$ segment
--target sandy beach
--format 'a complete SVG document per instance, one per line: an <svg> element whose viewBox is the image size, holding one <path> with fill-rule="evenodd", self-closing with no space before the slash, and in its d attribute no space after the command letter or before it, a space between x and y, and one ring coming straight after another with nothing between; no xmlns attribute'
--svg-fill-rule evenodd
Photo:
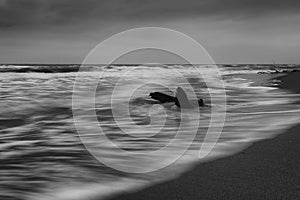
<svg viewBox="0 0 300 200"><path fill-rule="evenodd" d="M199 164L191 170L181 175L179 178L150 187L138 192L119 195L110 200L116 200L120 199L125 200L138 200L145 199L150 200L154 199L159 200L171 200L178 199L182 200L219 199L300 199L300 180L299 176L300 164L300 150L299 146L300 142L300 125L291 128L284 133L272 139L264 140L253 144L248 148L237 154L210 162ZM300 88L297 82L300 77L300 72L295 72L279 78L282 82L279 87L285 89L298 93Z"/></svg>

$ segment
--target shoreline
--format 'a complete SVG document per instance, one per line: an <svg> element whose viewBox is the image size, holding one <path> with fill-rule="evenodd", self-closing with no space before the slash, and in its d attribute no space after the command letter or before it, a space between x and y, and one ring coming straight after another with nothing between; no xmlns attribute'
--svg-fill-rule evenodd
<svg viewBox="0 0 300 200"><path fill-rule="evenodd" d="M110 200L151 200L153 199L160 200L188 199L186 200L211 199L300 199L300 180L297 175L300 169L300 147L299 149L300 139L300 123L274 138L264 140L253 143L251 146L236 154L209 162L200 163L190 170L182 174L178 178L151 186L140 191L117 195L112 198L107 198ZM300 72L294 72L274 78L282 81L278 87L282 89L286 89L300 94L300 85L296 84L300 76Z"/></svg>

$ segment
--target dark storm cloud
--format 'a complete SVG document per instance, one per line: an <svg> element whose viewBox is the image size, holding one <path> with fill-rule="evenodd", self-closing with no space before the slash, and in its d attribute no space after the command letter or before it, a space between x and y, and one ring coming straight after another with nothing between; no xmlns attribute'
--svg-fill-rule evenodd
<svg viewBox="0 0 300 200"><path fill-rule="evenodd" d="M234 63L269 62L273 60L284 63L299 63L299 42L300 0L294 0L107 0L103 1L99 0L0 0L0 61L6 63L80 63L90 50L97 44L113 34L132 28L144 26L158 26L178 30L192 37L205 46L218 63Z"/></svg>
<svg viewBox="0 0 300 200"><path fill-rule="evenodd" d="M49 25L54 25L72 23L88 20L107 20L146 19L158 19L173 18L192 17L196 16L203 17L207 17L214 16L228 18L252 18L267 15L279 15L287 13L291 14L300 12L300 0L180 0L165 0L161 1L147 0L109 0L105 1L97 0L5 0L0 0L0 27L21 27L30 25L34 26Z"/></svg>

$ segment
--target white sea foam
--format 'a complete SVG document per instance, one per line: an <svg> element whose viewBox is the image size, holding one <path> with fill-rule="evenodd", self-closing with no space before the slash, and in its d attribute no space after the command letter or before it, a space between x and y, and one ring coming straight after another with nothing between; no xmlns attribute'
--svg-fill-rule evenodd
<svg viewBox="0 0 300 200"><path fill-rule="evenodd" d="M173 164L160 170L145 174L130 174L115 171L94 160L85 150L80 142L73 123L71 98L73 85L76 73L47 73L0 73L2 99L0 106L2 111L0 119L5 121L1 130L1 163L6 167L1 176L0 185L6 185L6 189L1 192L4 197L12 197L20 192L26 199L55 199L68 200L102 198L121 192L134 191L156 183L177 177L197 163L230 155L238 152L253 142L275 136L300 121L300 107L293 103L299 100L299 96L286 91L264 85L258 84L250 78L233 76L223 76L227 97L227 111L226 122L221 136L212 152L201 161L198 157L204 134L209 124L211 115L209 107L201 109L200 122L198 136L188 151ZM186 84L171 71L172 67L162 67L150 68L146 66L137 67L120 66L107 70L96 93L96 110L99 118L99 122L111 140L128 151L145 152L159 149L172 139L177 130L180 111L171 104L167 104L163 107L154 107L150 117L159 119L168 114L167 125L160 135L153 137L146 137L151 132L142 126L133 126L133 122L122 118L121 123L134 137L124 136L113 120L111 113L110 99L111 91L118 78L122 77L127 70L132 69L123 79L125 83L116 95L117 103L124 104L123 100L126 95L126 90L138 84L147 84L135 92L131 107L132 109L134 122L145 122L148 111L153 105L149 103L149 92L158 90L171 93L181 84ZM209 103L210 93L220 94L219 83L214 83L215 79L208 66L200 70L208 77L207 81L211 81L214 87L207 90L198 75L193 68L177 66L177 70L191 81L197 95ZM187 141L184 137L177 140L172 151L162 155L158 158L145 158L145 162L136 163L136 167L144 168L147 163L161 162L180 149ZM120 156L113 150L104 144L100 147L114 163L122 165L123 161L130 159L135 163L135 158L125 154ZM82 110L82 118L86 123L87 137L91 138L90 142L97 144L97 139L101 139L91 127L91 118L86 110ZM80 73L84 74L82 88L89 88L89 80L97 78L100 74L85 71ZM248 73L251 69L243 70L221 68L222 75L227 75ZM156 130L160 127L158 121L151 127ZM34 191L27 191L25 186L38 189ZM222 106L214 104L215 109L224 110ZM157 84L169 87L171 91L161 88ZM88 101L82 99L83 108ZM10 166L19 166L15 170ZM35 186L36 181L42 186ZM10 120L11 126L5 120ZM268 76L264 76L263 83ZM14 187L17 182L19 188Z"/></svg>

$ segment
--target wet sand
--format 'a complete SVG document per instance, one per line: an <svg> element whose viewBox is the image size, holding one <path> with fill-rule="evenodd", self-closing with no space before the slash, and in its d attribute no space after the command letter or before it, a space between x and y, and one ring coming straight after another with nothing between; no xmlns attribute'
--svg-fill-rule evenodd
<svg viewBox="0 0 300 200"><path fill-rule="evenodd" d="M297 93L300 93L300 83L299 85L300 77L300 72L295 72L291 73L285 76L279 77L278 79L282 81L282 82L279 87L284 89L288 89Z"/></svg>
<svg viewBox="0 0 300 200"><path fill-rule="evenodd" d="M272 139L265 140L255 143L243 151L235 155L209 162L199 164L191 170L181 175L179 178L150 187L135 193L122 194L111 199L114 200L153 200L189 200L212 199L300 199L300 126L300 124L280 135ZM278 87L300 93L300 72L295 72L279 78L284 82Z"/></svg>

